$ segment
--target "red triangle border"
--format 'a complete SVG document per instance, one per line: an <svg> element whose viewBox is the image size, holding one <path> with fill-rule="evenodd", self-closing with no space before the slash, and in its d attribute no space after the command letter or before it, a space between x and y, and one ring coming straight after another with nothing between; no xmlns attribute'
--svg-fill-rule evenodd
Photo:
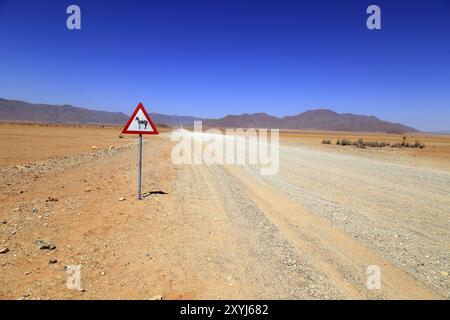
<svg viewBox="0 0 450 320"><path fill-rule="evenodd" d="M159 134L149 115L146 110L143 104L140 102L124 127L122 131L123 134ZM141 109L148 121L153 131L142 131L128 130L128 129L137 113L137 112Z"/></svg>

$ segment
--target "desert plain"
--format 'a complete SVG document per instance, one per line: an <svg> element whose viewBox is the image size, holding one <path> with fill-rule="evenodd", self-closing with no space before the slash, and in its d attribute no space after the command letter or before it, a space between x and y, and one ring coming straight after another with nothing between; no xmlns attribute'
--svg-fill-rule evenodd
<svg viewBox="0 0 450 320"><path fill-rule="evenodd" d="M379 134L340 132L294 131L281 132L279 173L272 176L261 176L257 167L248 165L175 165L171 160L171 129L161 130L161 135L144 138L143 161L143 200L136 200L137 160L137 136L120 136L120 127L2 123L0 130L0 299L450 299L450 136L425 134ZM403 137L412 142L419 140L425 148L362 148L336 145L337 139L401 142ZM81 265L81 290L68 289L65 268L69 265ZM381 287L370 291L367 284L369 266L379 266ZM42 238L54 245L53 249L40 249L35 242ZM324 139L330 139L332 144L321 144Z"/></svg>

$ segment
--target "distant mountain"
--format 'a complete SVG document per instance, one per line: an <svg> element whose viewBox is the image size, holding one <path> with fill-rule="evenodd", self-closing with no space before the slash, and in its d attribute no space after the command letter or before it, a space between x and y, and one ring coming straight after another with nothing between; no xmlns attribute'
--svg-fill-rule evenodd
<svg viewBox="0 0 450 320"><path fill-rule="evenodd" d="M215 127L222 127L245 128L280 128L281 123L281 119L274 116L269 115L265 113L257 113L251 114L245 113L241 115L227 115L226 117L218 119L208 119L203 122L204 126Z"/></svg>
<svg viewBox="0 0 450 320"><path fill-rule="evenodd" d="M21 101L13 100L8 100L0 98L0 121L18 121L27 122L50 123L86 124L125 124L129 117L123 113L119 112L112 112L92 110L66 105L33 104Z"/></svg>
<svg viewBox="0 0 450 320"><path fill-rule="evenodd" d="M149 113L150 117L151 117L153 122L159 124L163 124L167 125L171 127L178 127L181 125L185 125L192 126L194 121L199 120L203 120L205 119L188 116L167 115L163 114L155 113Z"/></svg>
<svg viewBox="0 0 450 320"><path fill-rule="evenodd" d="M124 125L130 116L120 112L98 111L66 105L34 104L21 101L4 99L0 98L0 121L15 121L26 122L49 123L86 124L101 124ZM163 124L175 127L182 125L193 125L193 120L203 120L200 118L185 116L168 115L155 113L150 113L151 118L155 124Z"/></svg>
<svg viewBox="0 0 450 320"><path fill-rule="evenodd" d="M251 127L258 128L303 129L323 130L332 131L349 131L372 132L387 132L391 133L414 132L418 132L418 130L399 123L393 123L381 120L373 116L356 115L348 113L340 114L327 109L319 109L315 110L310 110L293 116L277 117L262 113L235 115L229 115L220 119L212 119L204 121L204 126L215 127L231 127L236 128L240 127L245 128Z"/></svg>
<svg viewBox="0 0 450 320"><path fill-rule="evenodd" d="M154 123L177 127L181 125L192 126L194 120L202 120L205 127L260 128L305 129L340 131L385 132L394 133L415 132L419 130L397 123L383 121L373 116L358 115L347 113L341 114L325 109L318 109L304 112L293 116L277 117L262 113L231 115L218 119L204 119L187 116L168 115L156 113L149 113ZM4 99L0 98L0 121L11 121L53 123L103 124L111 124L124 125L130 116L123 113L92 110L66 105L33 104L21 101Z"/></svg>

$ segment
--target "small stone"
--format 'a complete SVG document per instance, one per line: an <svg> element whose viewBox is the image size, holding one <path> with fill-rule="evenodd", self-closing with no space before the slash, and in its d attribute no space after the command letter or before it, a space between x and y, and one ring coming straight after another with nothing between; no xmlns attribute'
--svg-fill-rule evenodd
<svg viewBox="0 0 450 320"><path fill-rule="evenodd" d="M50 259L49 262L49 264L54 264L58 262L57 259Z"/></svg>
<svg viewBox="0 0 450 320"><path fill-rule="evenodd" d="M32 273L30 272L26 271L28 272L24 272L24 275L30 275Z"/></svg>
<svg viewBox="0 0 450 320"><path fill-rule="evenodd" d="M440 274L445 277L448 276L448 272L444 271L441 271Z"/></svg>
<svg viewBox="0 0 450 320"><path fill-rule="evenodd" d="M48 197L46 201L47 202L54 202L58 201L58 199L54 197Z"/></svg>
<svg viewBox="0 0 450 320"><path fill-rule="evenodd" d="M124 201L126 198L123 196L119 198L119 201Z"/></svg>
<svg viewBox="0 0 450 320"><path fill-rule="evenodd" d="M4 254L8 252L9 252L9 248L5 247L0 247L0 254Z"/></svg>
<svg viewBox="0 0 450 320"><path fill-rule="evenodd" d="M39 239L35 242L36 244L40 250L45 250L45 249L49 250L53 250L57 247L47 239Z"/></svg>
<svg viewBox="0 0 450 320"><path fill-rule="evenodd" d="M39 210L37 208L33 207L31 211L33 214L38 212Z"/></svg>
<svg viewBox="0 0 450 320"><path fill-rule="evenodd" d="M147 300L163 300L163 296L161 295L156 295L151 297Z"/></svg>
<svg viewBox="0 0 450 320"><path fill-rule="evenodd" d="M2 220L1 223L3 224L7 224L7 221L6 220Z"/></svg>
<svg viewBox="0 0 450 320"><path fill-rule="evenodd" d="M102 271L101 274L103 277L106 273Z"/></svg>
<svg viewBox="0 0 450 320"><path fill-rule="evenodd" d="M16 212L20 211L20 208L18 207L13 209L12 208L12 212Z"/></svg>

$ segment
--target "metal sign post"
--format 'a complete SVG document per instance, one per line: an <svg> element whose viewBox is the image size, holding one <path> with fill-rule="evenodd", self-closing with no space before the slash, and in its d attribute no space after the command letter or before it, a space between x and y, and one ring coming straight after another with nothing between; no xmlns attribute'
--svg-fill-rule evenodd
<svg viewBox="0 0 450 320"><path fill-rule="evenodd" d="M142 167L142 135L145 134L153 135L155 134L159 134L150 117L141 102L139 104L133 113L125 126L122 131L122 133L127 134L139 134L138 139L139 148L138 165L138 186L137 199L140 200L142 199L141 189Z"/></svg>
<svg viewBox="0 0 450 320"><path fill-rule="evenodd" d="M140 200L142 199L141 192L141 183L142 165L142 134L139 134L138 141L139 139L139 151L138 170L138 188L137 199Z"/></svg>

